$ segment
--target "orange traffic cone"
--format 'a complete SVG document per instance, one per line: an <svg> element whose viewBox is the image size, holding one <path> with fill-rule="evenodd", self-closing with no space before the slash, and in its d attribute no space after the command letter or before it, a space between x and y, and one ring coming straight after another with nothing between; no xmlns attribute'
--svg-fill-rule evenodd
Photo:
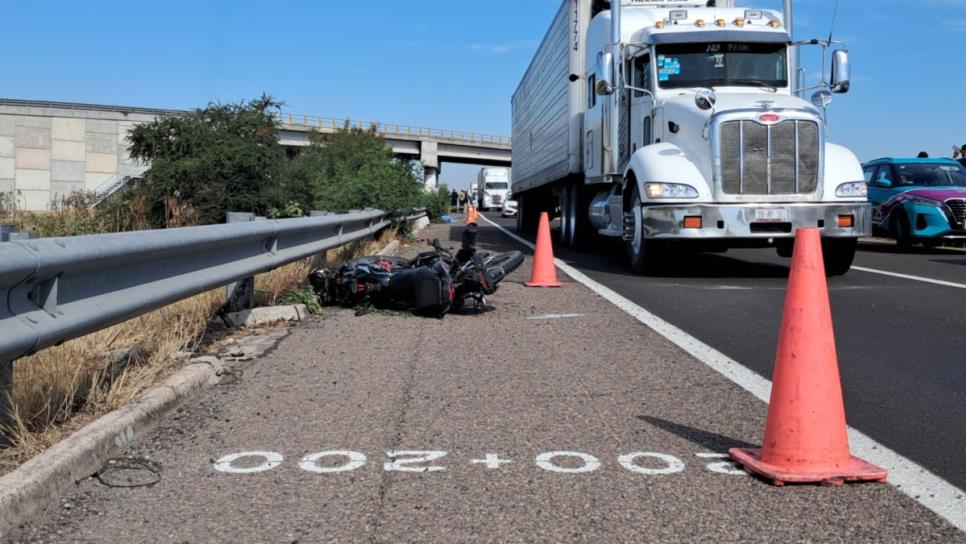
<svg viewBox="0 0 966 544"><path fill-rule="evenodd" d="M542 212L540 218L535 251L533 269L530 281L524 284L529 287L562 287L557 279L552 247L549 222L549 217L547 212Z"/></svg>
<svg viewBox="0 0 966 544"><path fill-rule="evenodd" d="M466 224L477 222L477 214L475 206L471 206L470 205L466 220Z"/></svg>
<svg viewBox="0 0 966 544"><path fill-rule="evenodd" d="M827 485L840 485L845 481L886 481L887 471L850 455L844 408L819 230L812 228L797 231L773 377L773 382L762 448L731 448L730 456L747 470L769 479L776 485L792 482L820 482Z"/></svg>

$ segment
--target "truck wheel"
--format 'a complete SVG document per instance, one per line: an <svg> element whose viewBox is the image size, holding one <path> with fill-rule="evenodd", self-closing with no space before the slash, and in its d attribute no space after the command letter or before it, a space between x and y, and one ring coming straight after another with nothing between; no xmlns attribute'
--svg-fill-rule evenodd
<svg viewBox="0 0 966 544"><path fill-rule="evenodd" d="M822 240L822 247L826 276L838 276L846 274L852 265L855 255L857 247L857 238L830 238Z"/></svg>
<svg viewBox="0 0 966 544"><path fill-rule="evenodd" d="M646 239L643 232L643 217L641 207L642 203L636 189L634 189L630 214L634 222L633 226L634 238L625 242L625 244L630 266L633 272L646 275L655 273L658 269L658 262L660 257L657 253L656 244Z"/></svg>
<svg viewBox="0 0 966 544"><path fill-rule="evenodd" d="M565 184L562 188L560 192L559 202L560 206L560 230L559 239L561 244L565 246L570 246L572 241L573 223L572 205L573 195L572 186Z"/></svg>
<svg viewBox="0 0 966 544"><path fill-rule="evenodd" d="M573 218L571 225L570 239L571 247L579 251L585 250L590 247L597 237L597 234L589 220L588 211L589 207L588 192L580 183L576 183L571 186L571 214Z"/></svg>

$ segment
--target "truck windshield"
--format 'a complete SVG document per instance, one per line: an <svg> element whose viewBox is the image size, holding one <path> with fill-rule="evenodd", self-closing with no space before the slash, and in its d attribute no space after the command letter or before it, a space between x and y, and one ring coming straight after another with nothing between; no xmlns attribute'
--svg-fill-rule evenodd
<svg viewBox="0 0 966 544"><path fill-rule="evenodd" d="M484 185L487 190L505 190L509 188L509 184L505 182L488 182Z"/></svg>
<svg viewBox="0 0 966 544"><path fill-rule="evenodd" d="M659 85L664 88L736 86L785 87L787 83L786 45L779 43L752 43L715 42L711 43L670 44L657 47L657 64Z"/></svg>

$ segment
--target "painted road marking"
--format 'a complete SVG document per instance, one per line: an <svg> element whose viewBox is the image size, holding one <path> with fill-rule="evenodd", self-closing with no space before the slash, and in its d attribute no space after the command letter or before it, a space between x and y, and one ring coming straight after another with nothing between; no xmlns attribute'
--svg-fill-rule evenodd
<svg viewBox="0 0 966 544"><path fill-rule="evenodd" d="M966 493L923 467L881 444L856 429L849 427L848 431L852 454L888 470L890 483L925 507L944 518L960 530L966 531ZM771 382L703 342L648 311L607 287L597 282L556 257L555 265L572 278L612 303L708 366L767 404L770 398ZM481 214L481 219L523 245L535 249L533 244L490 220Z"/></svg>
<svg viewBox="0 0 966 544"><path fill-rule="evenodd" d="M510 460L506 460L500 459L498 454L489 453L485 455L485 459L475 459L471 460L471 463L476 464L485 464L488 469L499 469L502 464L507 464L513 462Z"/></svg>
<svg viewBox="0 0 966 544"><path fill-rule="evenodd" d="M962 289L966 289L966 284L946 281L923 277L892 272L852 265L851 269L869 273L904 279L937 285Z"/></svg>
<svg viewBox="0 0 966 544"><path fill-rule="evenodd" d="M415 472L430 472L443 471L445 467L436 465L426 466L411 466L420 463L428 463L439 459L446 456L447 452L443 451L427 450L400 450L387 452L386 456L393 460L384 464L384 471Z"/></svg>
<svg viewBox="0 0 966 544"><path fill-rule="evenodd" d="M684 470L685 464L680 460L673 456L652 452L636 452L620 456L618 460L623 467L633 472L650 475L664 475L673 474ZM643 458L655 458L665 463L666 467L656 468L652 468L641 466L636 464L637 460Z"/></svg>
<svg viewBox="0 0 966 544"><path fill-rule="evenodd" d="M535 459L536 465L544 470L561 473L575 474L580 473L592 472L598 469L601 464L597 458L591 455L579 452L563 451L540 453ZM553 461L559 458L574 458L579 460L582 466L572 467L560 466Z"/></svg>
<svg viewBox="0 0 966 544"><path fill-rule="evenodd" d="M299 463L300 468L307 471L323 474L336 473L352 471L365 465L367 459L365 455L358 452L342 450L337 450L333 451L327 451L306 455ZM319 460L324 458L333 456L338 457L348 457L348 462L340 466L334 467L323 467L318 465Z"/></svg>
<svg viewBox="0 0 966 544"><path fill-rule="evenodd" d="M225 473L246 474L261 472L273 469L282 463L284 457L280 454L275 452L251 451L253 452L243 452L227 455L219 459L214 465L215 469ZM258 465L250 467L236 467L232 464L242 458L260 458L264 461Z"/></svg>
<svg viewBox="0 0 966 544"><path fill-rule="evenodd" d="M316 474L335 474L354 471L365 466L369 460L364 453L347 450L329 450L305 455L295 464L299 469ZM653 476L670 475L683 472L687 466L683 460L673 455L650 451L638 451L616 456L617 464L632 473ZM580 451L558 450L538 454L533 458L534 466L543 470L563 474L580 474L594 472L603 467L599 457ZM284 463L284 454L268 451L244 451L223 456L213 463L216 471L232 474L252 474L277 468ZM441 471L448 468L436 463L448 455L447 451L427 450L391 450L384 453L388 461L382 465L384 471L427 473ZM728 475L748 475L729 460L727 453L699 452L694 454L697 458L714 460L704 466L707 471ZM481 464L492 470L512 462L496 453L487 453L483 459L469 459L471 465ZM320 466L320 461L337 462L342 464L331 466L325 464ZM251 464L251 460L262 462L254 466L235 466ZM238 463L243 459L250 459L249 463Z"/></svg>
<svg viewBox="0 0 966 544"><path fill-rule="evenodd" d="M542 315L525 317L525 319L534 320L560 319L581 317L586 314L574 313L551 313Z"/></svg>

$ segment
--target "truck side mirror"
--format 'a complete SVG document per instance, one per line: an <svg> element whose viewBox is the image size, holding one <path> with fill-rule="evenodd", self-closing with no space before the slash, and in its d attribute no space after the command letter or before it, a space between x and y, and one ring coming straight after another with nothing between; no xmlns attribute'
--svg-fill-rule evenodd
<svg viewBox="0 0 966 544"><path fill-rule="evenodd" d="M599 95L610 95L614 93L613 74L613 58L611 52L598 52L595 70L595 78L596 82L594 91Z"/></svg>
<svg viewBox="0 0 966 544"><path fill-rule="evenodd" d="M831 91L835 93L847 93L850 87L850 62L848 50L841 49L833 52L832 56L831 77Z"/></svg>

